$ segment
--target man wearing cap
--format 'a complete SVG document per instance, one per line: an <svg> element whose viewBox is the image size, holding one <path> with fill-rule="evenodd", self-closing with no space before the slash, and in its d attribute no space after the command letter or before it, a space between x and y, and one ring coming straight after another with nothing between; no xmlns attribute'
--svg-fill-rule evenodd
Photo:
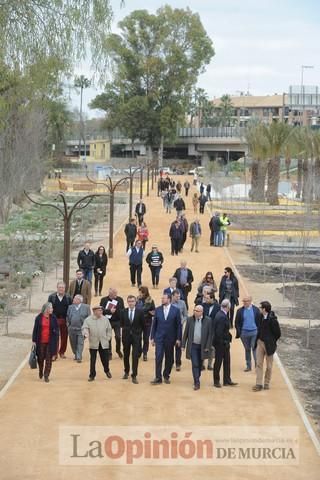
<svg viewBox="0 0 320 480"><path fill-rule="evenodd" d="M100 359L107 377L112 379L112 376L109 367L109 358L108 349L112 334L112 329L109 321L107 317L103 316L103 308L99 305L97 305L93 307L92 306L93 314L86 318L82 327L82 332L85 339L89 338L90 366L90 371L88 381L90 382L94 381L96 374L96 363L97 351L99 351Z"/></svg>

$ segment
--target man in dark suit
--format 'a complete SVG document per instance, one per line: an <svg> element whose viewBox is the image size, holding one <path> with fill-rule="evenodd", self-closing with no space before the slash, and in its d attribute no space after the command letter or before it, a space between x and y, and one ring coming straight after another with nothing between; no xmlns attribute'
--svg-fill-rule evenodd
<svg viewBox="0 0 320 480"><path fill-rule="evenodd" d="M117 293L118 293L116 289L112 287L109 288L108 296L101 298L100 304L103 308L103 315L108 316L112 329L114 330L116 343L116 351L120 359L124 358L121 351L121 339L120 316L121 312L124 308L124 303L123 298L118 296ZM112 359L112 343L110 340L109 353L109 359Z"/></svg>
<svg viewBox="0 0 320 480"><path fill-rule="evenodd" d="M183 295L182 298L185 302L188 310L188 295L192 288L192 283L194 279L193 276L191 269L187 268L187 262L183 259L180 264L180 268L178 268L175 272L173 276L178 279L177 280L177 288L181 290Z"/></svg>
<svg viewBox="0 0 320 480"><path fill-rule="evenodd" d="M234 386L238 384L232 381L230 372L231 368L230 355L230 345L232 338L231 334L229 331L230 326L228 317L228 313L230 309L230 302L228 299L224 299L221 303L221 309L215 316L213 327L213 345L215 348L215 359L213 372L214 386L217 388L221 388L220 379L220 369L223 362L223 386Z"/></svg>
<svg viewBox="0 0 320 480"><path fill-rule="evenodd" d="M136 308L136 297L130 294L127 298L128 307L121 312L120 323L122 330L123 355L124 363L124 372L123 379L128 379L130 370L130 352L132 346L132 383L138 384L137 375L139 357L141 353L141 345L142 333L144 325L144 313L142 309Z"/></svg>
<svg viewBox="0 0 320 480"><path fill-rule="evenodd" d="M182 334L181 317L179 309L171 305L171 296L167 294L163 294L162 299L162 305L156 308L150 336L152 345L156 347L155 372L155 379L150 383L156 385L162 383L162 369L163 357L165 357L165 365L163 373L164 382L168 384L170 383L170 375L174 359L174 345L180 346Z"/></svg>
<svg viewBox="0 0 320 480"><path fill-rule="evenodd" d="M220 310L220 304L216 301L214 291L210 289L207 293L205 289L209 287L204 287L204 292L202 305L203 309L204 316L208 316L211 320L211 328L213 328L214 320L216 315ZM214 349L213 345L210 349L207 369L212 371L213 369L212 365L214 357ZM204 363L201 369L205 369Z"/></svg>
<svg viewBox="0 0 320 480"><path fill-rule="evenodd" d="M142 200L143 199L140 199L135 208L135 213L138 218L138 222L140 226L143 221L144 221L144 216L146 213L146 207Z"/></svg>

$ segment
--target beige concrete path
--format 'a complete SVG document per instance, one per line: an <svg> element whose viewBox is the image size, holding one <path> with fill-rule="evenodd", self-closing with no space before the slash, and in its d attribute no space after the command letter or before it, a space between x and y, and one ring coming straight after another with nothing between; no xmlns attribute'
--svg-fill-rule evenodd
<svg viewBox="0 0 320 480"><path fill-rule="evenodd" d="M244 373L244 352L239 340L232 342L232 379L240 384L236 388L213 389L211 372L205 371L202 377L201 391L193 392L190 361L183 359L182 372L173 372L171 385L151 386L149 382L154 376L154 353L151 348L148 362L141 362L139 366L139 386L121 379L123 371L122 362L117 358L111 361L112 380L106 380L98 359L96 382L88 383L88 355L86 350L84 363L78 364L74 363L69 349L67 360L60 360L54 364L50 383L46 384L37 378L37 374L26 366L0 402L0 480L52 479L56 480L93 479L154 479L238 479L268 479L315 480L319 478L320 459L309 437L278 368L275 365L271 391L252 394L251 388L255 381L255 373ZM300 428L300 460L298 466L251 466L171 467L147 466L115 467L100 466L88 467L59 465L59 427L71 425L96 426L114 426L115 433L118 426L180 425L189 427L196 426L291 426ZM174 214L168 215L163 212L161 200L152 193L150 199L146 199L148 213L145 218L151 233L149 245L157 242L166 259L161 275L159 290L150 290L154 299L159 302L162 289L167 286L167 280L178 266L181 258L185 258L195 277L194 287L190 297L191 303L197 286L206 271L211 270L218 281L229 261L225 250L209 247L208 215L201 216L201 223L204 231L200 247L200 253L191 253L189 239L182 257L171 257L168 233L170 223L174 218ZM123 234L119 234L115 243L115 258L109 264L105 289L112 285L117 287L123 297L137 291L130 287L128 264L125 254L125 240ZM143 283L151 285L149 268L144 267ZM191 200L189 195L187 213L189 223L193 218Z"/></svg>

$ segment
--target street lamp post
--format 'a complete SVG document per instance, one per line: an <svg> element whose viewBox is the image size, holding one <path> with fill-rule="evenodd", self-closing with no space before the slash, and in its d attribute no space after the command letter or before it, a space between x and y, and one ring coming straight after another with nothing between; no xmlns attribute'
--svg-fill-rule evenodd
<svg viewBox="0 0 320 480"><path fill-rule="evenodd" d="M129 181L129 222L132 217L133 203L133 181L135 173L139 170L141 170L141 167L138 167L134 169L133 170L131 166L129 167L130 171L129 176L130 180Z"/></svg>
<svg viewBox="0 0 320 480"><path fill-rule="evenodd" d="M109 175L106 176L106 182L97 182L93 180L86 174L88 180L92 183L96 185L102 185L108 189L109 193L109 210L110 208L109 215L109 245L108 254L109 258L113 258L113 244L114 222L114 195L117 188L125 182L131 178L127 176L120 179L114 183Z"/></svg>
<svg viewBox="0 0 320 480"><path fill-rule="evenodd" d="M226 176L228 176L229 172L229 157L230 151L231 150L227 149L227 159L226 172Z"/></svg>
<svg viewBox="0 0 320 480"><path fill-rule="evenodd" d="M301 120L300 124L303 125L304 117L305 104L304 79L304 70L307 69L312 69L315 67L312 65L302 65L301 68L301 101L302 105Z"/></svg>
<svg viewBox="0 0 320 480"><path fill-rule="evenodd" d="M140 199L144 198L143 197L143 168L145 167L141 166L140 167Z"/></svg>
<svg viewBox="0 0 320 480"><path fill-rule="evenodd" d="M85 209L93 199L94 197L99 196L96 194L86 195L75 202L73 206L69 209L66 198L64 193L60 192L59 193L56 199L60 198L62 202L62 207L54 204L48 203L44 203L38 202L32 199L26 191L23 192L29 200L33 203L39 206L45 206L54 208L59 211L63 218L64 226L64 237L63 260L63 280L68 288L69 283L70 265L70 256L71 234L71 221L73 213L77 210Z"/></svg>

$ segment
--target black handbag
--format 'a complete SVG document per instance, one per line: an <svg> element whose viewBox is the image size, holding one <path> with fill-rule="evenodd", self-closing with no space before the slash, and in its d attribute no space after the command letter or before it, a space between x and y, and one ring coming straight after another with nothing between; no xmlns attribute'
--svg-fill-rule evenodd
<svg viewBox="0 0 320 480"><path fill-rule="evenodd" d="M33 346L30 353L29 360L29 365L31 369L36 369L37 367L37 361L36 350L35 346Z"/></svg>

